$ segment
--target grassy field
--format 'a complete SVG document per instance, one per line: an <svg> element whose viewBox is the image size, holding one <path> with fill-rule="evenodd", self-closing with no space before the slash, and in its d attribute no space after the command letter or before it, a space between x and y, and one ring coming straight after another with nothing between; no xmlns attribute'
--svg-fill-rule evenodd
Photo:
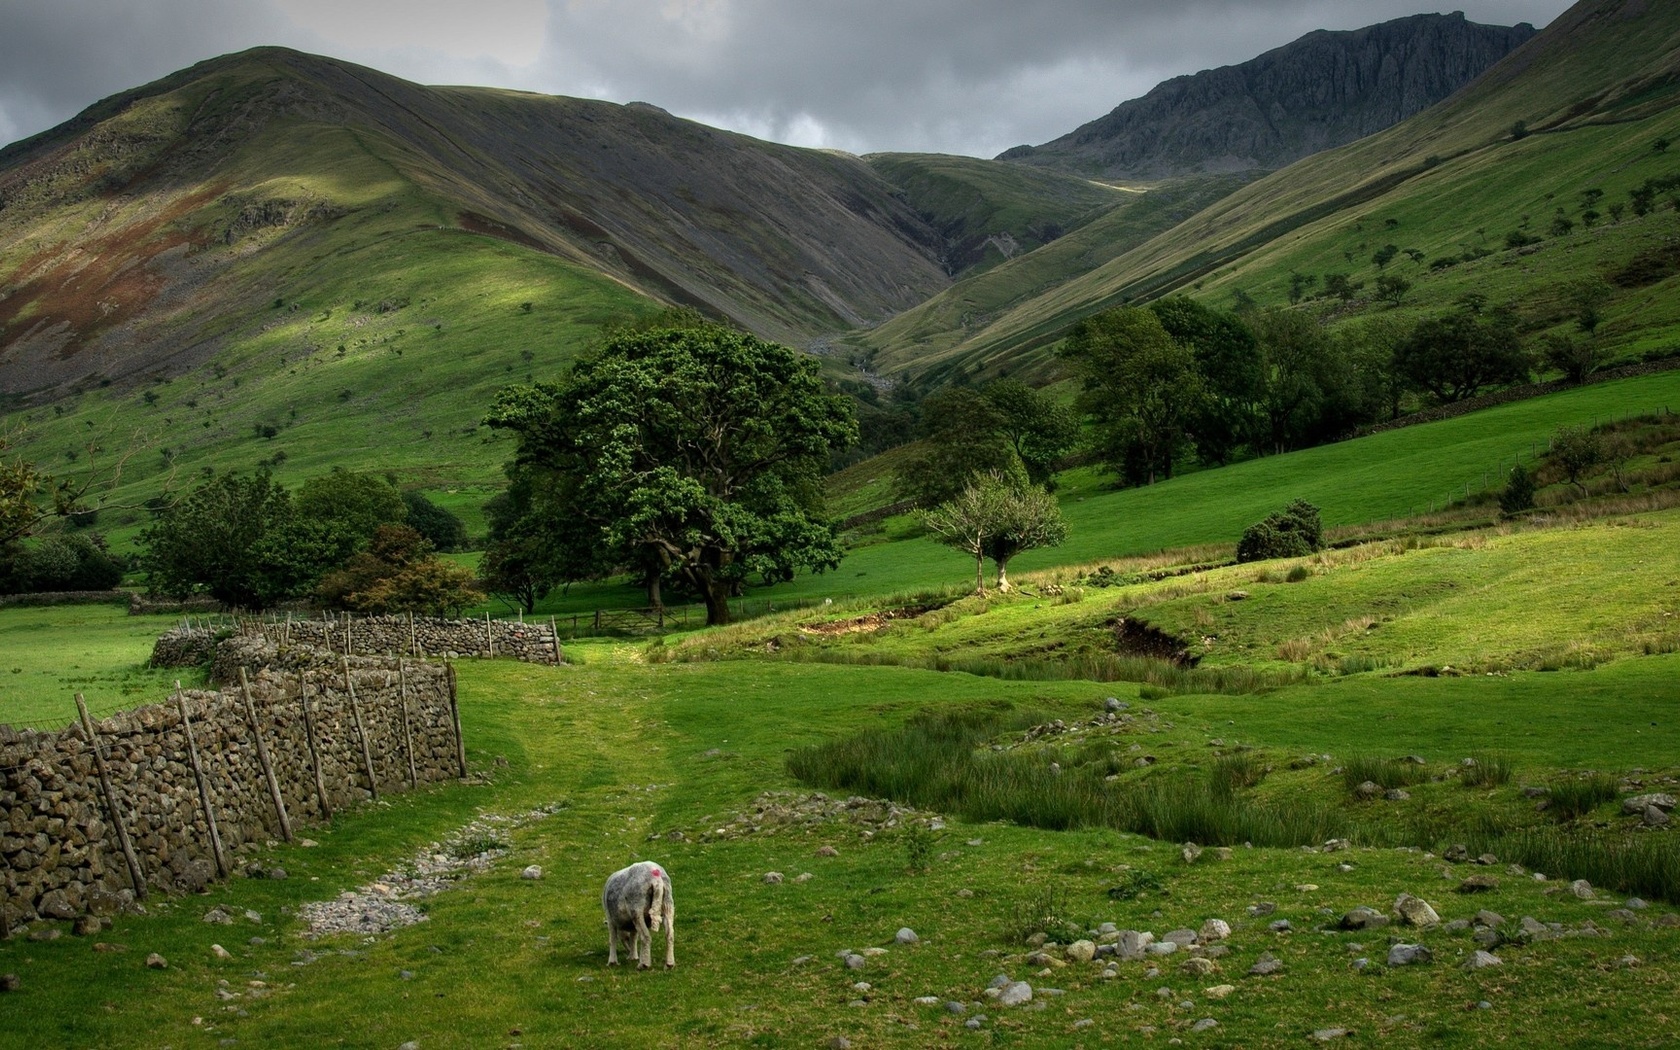
<svg viewBox="0 0 1680 1050"><path fill-rule="evenodd" d="M119 710L162 700L178 678L190 687L203 684L203 673L195 669L153 669L145 667L157 636L179 622L179 616L130 616L121 605L81 605L46 608L0 608L0 681L0 724L56 729L76 720L75 693L83 694L91 712L98 717Z"/></svg>
<svg viewBox="0 0 1680 1050"><path fill-rule="evenodd" d="M843 1035L858 1045L1091 1045L1164 1042L1209 1017L1220 1026L1196 1041L1247 1046L1299 1046L1312 1031L1339 1026L1392 1042L1471 1046L1517 1037L1529 1045L1663 1044L1665 997L1649 993L1675 979L1676 931L1606 919L1608 908L1550 892L1556 884L1506 876L1486 895L1456 897L1439 861L1420 851L1360 848L1332 855L1260 848L1186 866L1174 846L1099 828L1054 833L1001 824L951 824L933 834L931 867L914 872L906 833L890 828L868 837L846 822L718 835L765 790L805 791L783 769L785 750L901 720L927 706L972 710L1002 704L1087 719L1110 694L1138 703L1135 688L1010 682L934 672L733 662L647 667L628 661L629 652L600 645L581 652L583 667L552 669L492 662L461 665L469 759L487 781L407 796L308 833L320 846L275 848L261 860L288 868L287 881L237 879L199 897L162 902L99 936L123 950L91 952L85 938L0 943L0 968L19 975L7 1032L23 1046L227 1045L464 1046L809 1045ZM369 882L483 814L526 816L540 806L554 814L500 826L507 853L424 904L428 921L384 936L304 941L290 910ZM1505 968L1468 974L1456 965L1473 947L1463 931L1405 931L1437 954L1433 965L1355 973L1351 961L1387 952L1383 935L1314 930L1357 904L1383 908L1402 890L1425 896L1449 920L1482 908L1564 924L1609 923L1610 938L1577 937L1501 947ZM1083 928L1103 922L1160 932L1223 917L1235 929L1214 973L1186 976L1171 956L1154 976L1136 962L1103 979L1097 966L1044 969L1024 961L1023 928L1046 925L1045 914ZM605 969L597 886L610 870L643 856L668 865L677 891L677 970L667 974ZM1151 701L1162 722L1144 739L1155 754L1205 755L1209 728L1232 737L1271 734L1284 719L1221 697ZM1032 981L1045 1008L1001 1009L981 994L997 972ZM1296 716L1288 747L1347 752L1334 727ZM1378 719L1381 735L1361 747L1420 747L1418 733ZM1422 727L1457 705L1449 695L1411 707L1410 724ZM199 921L216 905L259 916L228 929ZM1263 951L1285 963L1279 977L1244 976ZM970 1004L964 1018L915 1001L921 996ZM886 948L854 972L835 953ZM1543 744L1532 761L1567 761L1576 753ZM918 946L893 943L901 925L918 931ZM1114 887L1146 886L1141 898L1113 899ZM153 950L170 962L162 972L142 965ZM547 872L540 882L518 877L533 862ZM962 1022L980 1012L988 1017L974 1034ZM1263 901L1276 910L1251 918L1247 908ZM785 872L781 886L762 882L765 871Z"/></svg>
<svg viewBox="0 0 1680 1050"><path fill-rule="evenodd" d="M1286 562L1236 566L1151 583L955 602L916 618L822 640L800 627L866 612L868 601L663 640L574 643L568 668L473 660L458 664L472 781L389 799L250 858L288 879L235 879L199 897L157 901L95 937L0 942L0 972L18 975L6 1031L21 1046L278 1046L805 1046L843 1036L856 1045L1300 1045L1327 1028L1401 1045L1665 1046L1668 989L1680 975L1680 880L1601 860L1620 841L1672 858L1671 832L1633 834L1616 796L1674 788L1680 744L1680 511L1585 523L1502 528L1415 542L1380 541L1303 560L1309 572L1289 583ZM787 813L815 787L846 796L845 780L796 781L789 757L871 735L888 741L929 715L1002 727L973 753L1013 821L902 816L890 827ZM125 621L113 610L73 607L0 613L7 653L30 652L32 690L49 699L102 676L162 698L135 670L160 622ZM1203 663L1297 672L1278 688L1211 692L1067 677L1007 678L1106 642L1117 614L1214 637ZM1126 831L1113 804L1223 777L1241 777L1219 806L1249 813L1325 814L1354 844L1336 852L1194 835L1208 850L1187 864L1179 845ZM416 854L498 851L423 904L427 921L380 935L307 939L297 909L381 880ZM609 871L645 857L672 870L678 913L675 972L607 971L597 894ZM1115 966L1029 959L1036 931L1064 942L1104 923L1162 933L1218 917L1233 928L1212 968L1188 973L1179 954ZM1384 911L1404 891L1430 901L1443 926L1341 931L1338 918L1359 905ZM1469 972L1472 915L1499 912L1501 967ZM998 972L1033 983L1036 1006L1000 1008L983 991ZM1384 965L1391 939L1425 945L1435 961L1405 968ZM1356 794L1348 770L1405 784L1406 799ZM1440 851L1459 841L1500 855L1494 867L1445 863ZM1111 803L1080 818L1050 807L1075 786ZM892 664L971 660L984 675ZM1592 659L1529 660L1532 641ZM1623 912L1623 875L1654 905ZM1577 818L1562 800L1602 781ZM1563 889L1585 873L1597 887L1589 901ZM1266 952L1283 964L1276 976L1247 973ZM1472 873L1492 877L1482 893L1453 892ZM217 905L236 915L233 928L201 921ZM836 954L880 948L855 971ZM1538 811L1527 789L1546 789L1557 804ZM889 791L911 802L922 789L907 780ZM1025 801L1006 802L1011 778L1026 786ZM870 765L881 776L895 767L890 750ZM894 942L906 925L921 943Z"/></svg>

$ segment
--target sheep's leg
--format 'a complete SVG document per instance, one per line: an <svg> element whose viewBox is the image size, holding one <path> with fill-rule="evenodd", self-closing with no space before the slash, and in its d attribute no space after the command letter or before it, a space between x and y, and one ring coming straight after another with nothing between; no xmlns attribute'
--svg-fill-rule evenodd
<svg viewBox="0 0 1680 1050"><path fill-rule="evenodd" d="M664 919L666 938L666 948L665 967L669 969L675 967L674 948L674 912L667 901Z"/></svg>
<svg viewBox="0 0 1680 1050"><path fill-rule="evenodd" d="M609 951L608 966L618 966L617 951L619 939L619 929L609 910L607 914L607 926L609 942Z"/></svg>
<svg viewBox="0 0 1680 1050"><path fill-rule="evenodd" d="M636 917L632 946L633 953L636 958L638 970L643 970L651 968L651 948L652 938L648 926L645 915L639 912Z"/></svg>

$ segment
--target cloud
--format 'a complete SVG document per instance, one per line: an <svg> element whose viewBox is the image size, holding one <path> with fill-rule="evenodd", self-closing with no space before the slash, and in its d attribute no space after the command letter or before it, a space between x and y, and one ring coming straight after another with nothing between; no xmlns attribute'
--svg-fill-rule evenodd
<svg viewBox="0 0 1680 1050"><path fill-rule="evenodd" d="M658 105L676 114L772 140L855 151L938 151L990 156L1010 146L1053 139L1172 76L1246 60L1316 28L1349 29L1417 12L1417 0L914 0L243 0L150 0L143 5L94 0L0 0L0 141L31 134L67 118L95 100L216 55L263 44L282 44L366 64L422 83L474 83ZM1566 0L1455 0L1476 22L1544 24L1568 6Z"/></svg>

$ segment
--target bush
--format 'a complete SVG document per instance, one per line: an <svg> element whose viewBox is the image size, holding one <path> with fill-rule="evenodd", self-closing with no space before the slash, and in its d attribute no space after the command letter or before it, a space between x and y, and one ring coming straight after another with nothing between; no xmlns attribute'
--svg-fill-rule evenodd
<svg viewBox="0 0 1680 1050"><path fill-rule="evenodd" d="M1536 487L1532 473L1520 464L1516 464L1509 473L1506 486L1499 496L1501 511L1509 516L1531 509L1535 506Z"/></svg>
<svg viewBox="0 0 1680 1050"><path fill-rule="evenodd" d="M1319 508L1305 501L1296 499L1284 510L1273 514L1245 530L1237 548L1238 563L1269 559L1302 556L1324 549Z"/></svg>
<svg viewBox="0 0 1680 1050"><path fill-rule="evenodd" d="M55 591L100 591L114 589L121 581L123 570L121 564L111 557L101 543L80 534L49 537L31 545L19 548L8 564L0 563L0 593L31 593Z"/></svg>

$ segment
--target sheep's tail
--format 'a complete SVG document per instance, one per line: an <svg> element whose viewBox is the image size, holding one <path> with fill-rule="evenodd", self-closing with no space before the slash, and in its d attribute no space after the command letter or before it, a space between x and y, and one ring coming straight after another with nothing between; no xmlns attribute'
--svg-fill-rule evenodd
<svg viewBox="0 0 1680 1050"><path fill-rule="evenodd" d="M651 932L658 932L661 928L664 909L664 901L666 894L666 884L663 872L656 868L651 872L649 906L649 924Z"/></svg>

